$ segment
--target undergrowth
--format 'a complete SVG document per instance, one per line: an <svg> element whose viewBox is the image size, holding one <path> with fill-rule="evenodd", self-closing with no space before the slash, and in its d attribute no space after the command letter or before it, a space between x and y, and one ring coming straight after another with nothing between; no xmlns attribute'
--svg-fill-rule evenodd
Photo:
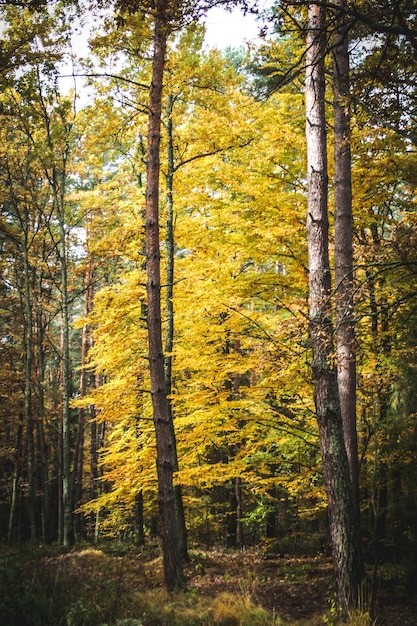
<svg viewBox="0 0 417 626"><path fill-rule="evenodd" d="M337 616L328 608L326 595L332 583L328 562L317 560L290 559L272 562L254 553L193 552L191 562L187 567L188 586L186 591L170 594L164 590L162 559L157 554L111 549L85 548L64 552L59 548L29 546L25 549L0 546L0 623L9 626L315 626L337 623ZM374 623L365 607L349 619L350 626L372 626Z"/></svg>

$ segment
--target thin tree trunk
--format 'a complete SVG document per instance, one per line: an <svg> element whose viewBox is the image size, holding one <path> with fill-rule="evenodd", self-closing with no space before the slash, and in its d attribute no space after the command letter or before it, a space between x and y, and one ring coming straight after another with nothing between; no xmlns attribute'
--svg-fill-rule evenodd
<svg viewBox="0 0 417 626"><path fill-rule="evenodd" d="M143 546L145 543L144 526L143 503L143 492L140 488L135 496L135 524L134 528L135 546Z"/></svg>
<svg viewBox="0 0 417 626"><path fill-rule="evenodd" d="M71 430L69 401L70 403L70 382L71 370L69 340L70 319L68 286L67 227L65 216L65 193L67 170L67 163L70 150L69 138L71 125L64 125L66 137L63 148L55 144L52 122L46 99L42 92L42 82L38 71L39 104L42 110L42 114L50 160L41 161L52 192L56 217L58 225L59 240L57 248L57 254L60 265L61 345L61 367L62 377L61 381L62 397L62 495L62 541L65 546L71 546L74 542L74 529L72 491L71 452Z"/></svg>
<svg viewBox="0 0 417 626"><path fill-rule="evenodd" d="M82 500L82 492L84 465L85 415L85 407L79 408L74 463L73 494L73 500L74 508L78 508ZM80 398L85 397L87 389L87 378L86 365L89 341L89 333L88 324L84 323L82 330L81 345L81 367L79 388ZM85 279L84 306L83 313L85 319L87 317L91 309L93 298L93 266L91 256L88 261ZM77 522L77 532L80 532L80 524L81 520L78 515Z"/></svg>
<svg viewBox="0 0 417 626"><path fill-rule="evenodd" d="M384 455L379 443L376 431L387 423L390 391L380 382L377 387L376 397L373 401L376 406L373 412L373 420L372 427L374 434L374 445L375 443L373 470L371 501L371 515L373 542L373 554L374 562L372 580L372 590L376 587L377 582L378 566L383 561L387 515L389 468L383 459ZM385 285L383 276L376 279L372 271L366 267L366 278L369 294L369 304L371 323L372 349L376 360L380 361L382 355L384 361L390 357L390 342L385 339L388 328L388 322L386 314L377 301L377 293L383 293ZM382 244L376 226L371 228L372 240L372 245L377 248Z"/></svg>
<svg viewBox="0 0 417 626"><path fill-rule="evenodd" d="M90 490L89 499L94 500L97 496L97 483L99 474L98 467L98 426L96 418L96 412L94 406L92 406L89 417L90 429ZM92 383L91 388L96 388L100 382L96 380L97 375L91 374L90 380Z"/></svg>
<svg viewBox="0 0 417 626"><path fill-rule="evenodd" d="M63 448L62 477L63 517L63 542L64 546L70 546L74 544L74 529L73 516L72 487L70 425L70 410L69 406L70 396L70 364L69 341L69 310L68 287L67 248L65 226L63 211L63 202L61 202L58 211L59 215L60 241L61 285L62 342L62 444Z"/></svg>
<svg viewBox="0 0 417 626"><path fill-rule="evenodd" d="M30 537L33 542L37 537L36 526L36 500L35 477L35 455L34 432L34 425L32 401L32 379L33 357L33 315L31 298L30 275L29 252L28 236L27 232L28 226L28 215L26 207L24 210L24 222L23 226L24 230L23 255L24 287L25 331L25 357L24 361L25 375L25 409L28 468L28 491L29 505Z"/></svg>
<svg viewBox="0 0 417 626"><path fill-rule="evenodd" d="M345 445L337 381L337 372L333 362L334 347L331 302L331 286L328 241L328 210L327 201L328 187L326 126L325 111L325 76L324 59L326 51L325 10L320 4L310 3L308 7L308 20L305 87L308 184L308 216L307 221L309 268L310 308L310 336L312 347L312 369L314 384L316 412L318 424L325 484L328 501L330 531L339 606L344 613L356 605L360 574L359 537L353 499L348 460Z"/></svg>
<svg viewBox="0 0 417 626"><path fill-rule="evenodd" d="M21 455L23 426L23 416L20 412L16 436L16 441L14 449L13 460L14 465L12 479L12 490L8 524L8 542L11 543L14 537L14 524L16 515L17 501L19 490L19 463Z"/></svg>
<svg viewBox="0 0 417 626"><path fill-rule="evenodd" d="M94 498L99 498L104 490L100 479L103 474L98 462L98 451L103 447L104 443L106 428L106 423L104 422L97 423L95 419L94 412L91 417L92 423L91 421L92 428L94 423L94 444L92 444L92 449L94 445L95 467L94 475L96 475L96 479L92 481L92 490L94 494ZM94 540L97 544L100 534L100 527L101 511L99 507L96 511L94 518Z"/></svg>
<svg viewBox="0 0 417 626"><path fill-rule="evenodd" d="M350 98L348 32L348 27L345 15L346 7L346 0L336 0L335 5L340 8L341 14L337 18L337 27L334 37L333 64L334 120L334 154L335 250L336 324L338 379L339 393L346 449L349 461L350 473L357 511L359 516L359 482L357 433L356 424L356 358L353 292L354 288L353 271L353 229L352 206L351 166Z"/></svg>
<svg viewBox="0 0 417 626"><path fill-rule="evenodd" d="M57 535L58 543L63 544L63 539L64 516L63 509L63 425L62 423L63 419L62 410L58 407L59 412L58 415L57 448ZM60 382L62 379L62 364L61 362L60 375ZM61 353L62 351L62 336L61 338Z"/></svg>
<svg viewBox="0 0 417 626"><path fill-rule="evenodd" d="M43 541L50 544L53 535L52 528L51 491L47 449L44 424L45 420L45 406L44 397L45 375L44 333L44 324L42 302L42 274L38 275L38 291L37 318L37 341L38 363L38 434L38 442L41 464L42 494L43 492L42 503L43 527L42 531Z"/></svg>
<svg viewBox="0 0 417 626"><path fill-rule="evenodd" d="M166 330L165 353L165 380L171 432L171 442L173 471L177 472L179 468L171 397L172 389L172 355L174 344L174 278L175 256L173 188L174 170L173 124L172 120L173 98L169 95L168 102L168 119L167 123L168 145L168 164L166 180L167 204L166 239L167 266L166 273ZM177 484L174 488L174 493L179 553L184 562L189 560L187 545L187 535L181 485Z"/></svg>
<svg viewBox="0 0 417 626"><path fill-rule="evenodd" d="M336 30L334 36L333 70L334 116L334 213L335 217L334 236L335 279L336 287L336 328L338 385L345 444L348 459L355 513L357 517L358 539L361 543L361 527L359 481L359 470L356 404L356 355L355 332L354 295L353 224L352 207L351 156L351 141L349 36L346 15L347 0L336 0L335 4L340 10L340 14L336 18ZM358 567L363 575L362 546L358 550Z"/></svg>
<svg viewBox="0 0 417 626"><path fill-rule="evenodd" d="M242 521L243 515L243 509L242 486L242 482L240 477L236 477L234 480L234 485L236 500L236 547L241 548L243 547L243 525Z"/></svg>
<svg viewBox="0 0 417 626"><path fill-rule="evenodd" d="M243 545L243 522L242 524L243 510L242 485L242 481L240 477L234 477L234 484L236 507L236 547L241 548ZM241 375L236 373L233 378L233 398L239 398L241 382ZM233 347L235 354L241 354L241 346L239 338L235 338Z"/></svg>
<svg viewBox="0 0 417 626"><path fill-rule="evenodd" d="M162 101L162 87L164 71L167 36L167 0L160 0L157 4L154 26L154 43L148 126L148 143L145 228L146 241L147 299L148 306L147 315L149 360L154 423L156 438L159 511L163 553L165 583L168 590L184 587L184 580L178 548L173 480L172 440L170 419L165 382L164 359L162 344L159 229L160 136Z"/></svg>
<svg viewBox="0 0 417 626"><path fill-rule="evenodd" d="M96 419L96 413L94 405L92 405L89 416L90 432L90 491L89 496L90 500L94 500L98 497L99 483L99 466L98 461L99 439L99 426ZM90 376L90 384L91 388L96 388L100 386L100 375L92 373ZM95 529L94 534L96 543L98 539L98 534L97 515L94 515L91 520ZM90 335L90 346L92 342L92 338Z"/></svg>

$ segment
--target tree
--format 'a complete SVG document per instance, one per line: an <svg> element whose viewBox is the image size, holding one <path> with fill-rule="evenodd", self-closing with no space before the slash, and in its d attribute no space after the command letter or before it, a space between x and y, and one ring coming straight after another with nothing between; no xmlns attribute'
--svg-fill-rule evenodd
<svg viewBox="0 0 417 626"><path fill-rule="evenodd" d="M22 77L18 91L11 89L7 90L12 109L21 136L26 143L32 167L38 169L37 178L42 181L42 204L38 209L38 198L30 198L29 209L23 205L21 227L27 241L23 249L33 244L33 235L28 239L27 225L30 219L42 226L41 234L48 239L49 252L59 268L60 278L56 282L60 305L59 310L61 320L59 352L61 356L62 410L62 468L63 522L61 539L67 545L73 544L72 472L71 468L72 456L72 424L69 404L72 393L72 371L70 361L70 325L71 309L69 271L71 260L69 241L69 214L67 201L68 179L68 163L72 148L73 113L71 100L60 99L48 76L43 73L41 67L37 66ZM35 302L34 293L39 286L42 291L42 272L39 281L26 253L23 253L23 262L28 278L25 290L26 314L26 335L28 345L26 361L28 371L25 397L28 416L32 413L33 386L31 370L34 362L35 345L33 329L36 321L39 339L42 333L43 322L31 312ZM42 340L38 339L39 352L38 360L40 379L44 374L42 359ZM28 422L28 441L34 435L35 423L33 416ZM34 461L34 452L29 449L29 471ZM39 406L43 420L43 393ZM40 251L45 245L46 239L38 244ZM43 441L43 431L39 426L40 437ZM34 209L38 210L39 216L35 215Z"/></svg>
<svg viewBox="0 0 417 626"><path fill-rule="evenodd" d="M333 361L333 329L332 320L330 266L329 260L327 188L328 184L325 103L325 76L326 34L325 7L309 2L306 46L306 80L305 84L308 194L308 209L307 226L309 257L310 314L310 337L312 349L312 368L316 409L325 482L329 508L329 522L339 605L344 612L356 606L359 586L362 574L358 523L345 444L337 381L337 371Z"/></svg>
<svg viewBox="0 0 417 626"><path fill-rule="evenodd" d="M37 123L44 134L43 141L44 156L38 160L50 187L53 210L58 223L58 240L57 251L60 270L61 340L62 390L62 496L63 515L62 541L65 546L73 545L74 539L72 488L72 466L70 398L71 398L70 328L69 264L68 225L66 211L66 198L68 178L68 164L72 146L73 112L70 101L60 100L51 108L50 103L54 93L44 93L40 73L37 77L38 86ZM35 142L34 130L27 124L26 131L31 141Z"/></svg>
<svg viewBox="0 0 417 626"><path fill-rule="evenodd" d="M356 357L354 315L354 285L353 238L351 163L350 94L349 32L346 14L346 1L336 0L335 28L333 44L334 142L334 259L335 271L337 360L338 386L346 450L348 457L355 507L359 518L359 483L356 402Z"/></svg>
<svg viewBox="0 0 417 626"><path fill-rule="evenodd" d="M172 367L175 331L174 322L174 280L175 272L174 268L175 260L174 213L174 173L175 169L173 127L173 117L174 98L169 94L166 126L167 132L167 160L166 183L166 202L167 206L166 229L166 250L167 254L166 269L166 295L165 300L166 312L165 354L164 359L165 381L169 415L169 422L171 426L171 447L173 458L173 471L178 472L179 467L174 425L174 418L171 399L173 388L173 367ZM181 485L177 484L174 488L174 493L179 555L184 560L188 560L187 537Z"/></svg>
<svg viewBox="0 0 417 626"><path fill-rule="evenodd" d="M190 533L206 532L204 515L220 538L233 511L227 514L231 485L241 484L246 516L254 508L263 516L268 507L258 503L257 493L266 494L278 484L291 493L289 507L301 493L307 497L309 478L318 470L314 426L303 403L307 395L298 360L291 365L290 349L298 324L285 307L284 294L302 309L305 301L305 251L299 209L303 201L303 135L301 97L284 95L260 107L244 91L242 79L219 53L200 54L201 34L192 27L168 51L164 106L172 95L174 106L168 110L173 135L162 133L163 146L174 148L173 199L175 203L175 281L176 333L172 361L172 404L179 444L180 471L176 480L185 488ZM95 328L95 345L91 355L98 371L105 373L106 385L92 395L102 421L113 424L102 460L105 483L113 486L88 508L111 508L115 513L102 518L104 532L116 532L116 522L130 529L134 504L132 494L142 490L146 522L154 515L154 485L149 453L149 402L145 394L149 384L141 347L139 318L143 266L140 192L133 194L132 184L140 177L140 152L134 160L140 115L130 122L130 112L125 125L116 119L103 133L109 140L116 135L121 156L113 162L108 156L106 170L117 172L114 178L95 192L97 198L106 198L106 211L96 223L99 237L104 223L112 227L107 239L95 242L94 248L119 259L119 269L112 279L113 287L96 296L91 322ZM302 459L304 449L308 450L308 470L291 481L289 467ZM255 528L255 516L243 521L244 541L252 541L250 528ZM267 467L278 453L287 459L274 474ZM219 525L215 520L216 494L220 494L219 507L225 508ZM319 485L309 498L322 507L322 489ZM169 264L168 246L162 248L162 273ZM162 171L168 173L168 160L162 150ZM281 222L276 222L276 202L281 208ZM161 200L162 219L170 212ZM282 446L276 441L281 431L286 433ZM108 202L120 218L107 213ZM134 102L134 88L124 101ZM94 107L96 121L99 116L99 104ZM106 120L111 115L106 98ZM169 318L167 305L161 317ZM304 397L297 402L295 389ZM99 147L102 141L97 139L92 147ZM137 274L127 271L136 266ZM217 535L210 531L210 542ZM237 387L231 399L231 387ZM277 350L281 356L277 367Z"/></svg>
<svg viewBox="0 0 417 626"><path fill-rule="evenodd" d="M55 25L52 13L47 15L41 10L33 12L21 6L17 8L8 2L4 10L5 36L1 43L2 53L1 71L2 75L2 113L5 124L5 141L2 175L8 182L3 197L8 215L15 228L14 239L17 255L16 262L21 264L22 285L16 285L17 289L22 289L23 322L22 329L25 345L24 371L25 375L24 411L26 426L25 437L27 444L27 469L30 527L31 538L35 539L38 535L40 526L36 511L37 507L36 496L37 467L36 432L42 433L42 423L37 416L36 389L40 388L35 359L39 334L38 329L36 294L43 272L37 264L42 258L40 243L48 228L48 218L45 214L45 180L42 174L35 173L37 157L19 116L26 107L30 80L27 70L27 65L45 63L47 59L59 59L59 44L51 42L51 31ZM14 120L15 132L10 131L10 120ZM42 472L47 466L42 463ZM47 507L45 497L42 504ZM29 113L26 108L24 115Z"/></svg>
<svg viewBox="0 0 417 626"><path fill-rule="evenodd" d="M190 162L178 171L176 205L178 210L176 237L180 252L177 259L176 305L178 310L175 360L177 367L174 401L181 459L180 479L195 500L193 519L204 534L204 514L211 542L216 531L223 540L225 524L218 526L219 511L225 510L224 519L233 519L234 511L225 499L240 481L244 499L244 529L247 542L252 520L262 520L273 503L267 490L282 489L290 502L310 496L312 505L322 506L322 488L310 489L307 484L317 470L315 428L310 418L302 342L306 279L305 273L306 253L300 211L304 205L303 170L303 115L300 95L278 94L262 106L245 95L244 84L237 84L235 92L232 73L225 83L217 78L219 95L209 92L205 105L195 109L176 141L179 154L184 144L191 156L195 153L191 139L201 135L201 150L218 135L226 146L231 144L229 137L238 137L233 148ZM290 478L289 466L298 467L301 461L303 472ZM213 74L214 61L205 71L206 76Z"/></svg>
<svg viewBox="0 0 417 626"><path fill-rule="evenodd" d="M361 210L357 212L355 235L355 253L357 260L357 310L360 363L358 370L358 401L361 433L362 505L365 536L369 536L374 562L374 584L380 563L389 556L389 543L394 541L400 551L397 536L398 526L414 515L412 506L406 513L397 508L407 489L396 471L402 462L393 462L393 445L399 431L402 443L413 446L413 438L408 438L407 413L408 393L413 393L412 386L403 385L408 378L407 369L414 361L413 351L401 332L395 331L398 320L407 318L402 327L413 345L414 316L412 309L414 282L412 264L415 213L413 203L409 202L409 193L415 184L414 161L415 157L409 149L409 142L391 129L371 124L366 112L362 110L353 137L356 156L353 172L354 198ZM404 549L404 554L411 554L411 545ZM410 467L408 477L414 473Z"/></svg>
<svg viewBox="0 0 417 626"><path fill-rule="evenodd" d="M171 4L168 0L159 0L153 8L153 37L152 66L149 97L147 144L146 188L145 217L147 292L147 320L151 390L157 451L158 495L164 563L165 583L169 590L183 587L184 583L178 545L173 477L175 455L171 449L174 445L172 421L167 394L162 341L161 306L161 287L159 225L160 146L160 137L162 106L162 93L167 43L168 37L174 29L188 21L197 19L199 13L211 4L185 3L176 1Z"/></svg>
<svg viewBox="0 0 417 626"><path fill-rule="evenodd" d="M164 562L165 582L168 590L184 587L184 581L177 539L177 533L173 477L173 444L171 418L167 396L162 339L161 312L161 286L159 232L159 185L160 163L160 134L162 106L162 91L167 40L171 18L167 0L158 0L154 19L153 56L149 104L148 130L147 172L145 214L147 290L147 320L149 351L149 362L154 424L155 428L157 451L158 497Z"/></svg>
<svg viewBox="0 0 417 626"><path fill-rule="evenodd" d="M36 540L37 536L36 526L35 463L34 417L32 384L33 374L34 348L33 291L33 273L31 257L35 235L33 231L33 216L29 216L31 207L26 201L25 196L27 192L28 180L36 189L33 179L33 170L29 164L32 160L30 150L25 151L24 146L22 150L16 149L14 154L4 154L3 159L3 175L9 192L4 192L4 201L7 207L5 214L14 226L13 230L9 227L9 237L13 232L12 241L16 246L18 255L20 259L23 277L22 284L18 287L21 294L23 321L24 351L23 367L24 371L24 413L26 429L27 449L28 501L31 540ZM24 171L23 176L19 177L20 171L16 171L16 166Z"/></svg>

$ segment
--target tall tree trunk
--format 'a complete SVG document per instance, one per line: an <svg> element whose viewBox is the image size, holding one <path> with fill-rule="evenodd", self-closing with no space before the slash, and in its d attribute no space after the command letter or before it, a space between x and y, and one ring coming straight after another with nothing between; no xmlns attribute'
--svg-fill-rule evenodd
<svg viewBox="0 0 417 626"><path fill-rule="evenodd" d="M62 541L65 546L71 546L74 542L74 527L72 493L71 452L70 396L71 388L71 371L69 338L70 320L68 283L67 234L67 225L65 213L65 200L68 157L70 153L70 136L72 125L67 119L63 125L65 132L65 140L62 145L56 140L48 102L42 91L42 81L38 68L38 94L48 149L48 153L45 158L39 158L50 187L54 204L54 214L57 220L59 239L57 246L57 255L60 266L61 348L61 377L62 421L61 428L62 459L62 482L60 488L62 491Z"/></svg>
<svg viewBox="0 0 417 626"><path fill-rule="evenodd" d="M152 401L157 453L158 497L163 554L165 583L168 590L184 587L184 580L181 561L178 548L173 480L172 432L165 383L164 358L162 346L160 262L159 227L160 139L163 79L167 38L167 0L161 0L157 2L154 26L154 44L149 109L145 231L146 242L147 298L148 303L147 312L148 342Z"/></svg>
<svg viewBox="0 0 417 626"><path fill-rule="evenodd" d="M84 465L84 455L85 407L80 407L78 414L78 420L74 462L73 494L72 498L73 500L74 508L78 508L82 500L82 492ZM81 346L81 367L79 388L80 398L85 397L87 390L87 378L86 365L89 342L89 326L85 322L82 329ZM85 319L90 312L93 299L93 264L91 256L89 256L86 272L85 280L84 303L83 315ZM80 527L81 519L79 515L76 519L76 532L80 532Z"/></svg>
<svg viewBox="0 0 417 626"><path fill-rule="evenodd" d="M61 266L61 312L62 334L62 448L63 455L62 464L62 487L63 509L63 546L70 546L74 544L74 533L72 491L70 415L70 363L69 340L69 309L68 284L67 248L63 201L61 198L58 209L60 239L59 254Z"/></svg>
<svg viewBox="0 0 417 626"><path fill-rule="evenodd" d="M175 473L179 468L171 397L172 389L172 355L174 344L174 278L175 256L173 185L175 164L174 162L173 127L172 115L173 109L173 99L170 94L168 101L167 137L168 141L168 163L166 181L167 205L166 238L167 267L166 272L166 329L165 352L165 380L171 432L171 443L173 467ZM181 558L186 561L189 559L187 545L187 535L181 485L177 484L174 488L174 494L179 553Z"/></svg>
<svg viewBox="0 0 417 626"><path fill-rule="evenodd" d="M63 509L63 422L63 417L61 408L58 402L58 410L59 410L57 422L57 535L58 543L63 544L63 530L64 524L63 520L64 516ZM62 362L61 365L59 377L61 383L62 377ZM62 336L61 339L61 344L60 348L62 354Z"/></svg>
<svg viewBox="0 0 417 626"><path fill-rule="evenodd" d="M38 286L37 321L37 342L38 364L38 387L37 391L38 397L38 443L41 466L42 496L42 515L43 519L42 534L43 541L49 543L52 541L53 533L51 502L51 490L49 468L49 463L46 440L45 429L45 401L44 397L45 379L44 326L45 325L43 308L42 303L42 274L38 274Z"/></svg>
<svg viewBox="0 0 417 626"><path fill-rule="evenodd" d="M388 501L388 486L390 470L384 458L383 448L384 442L380 441L377 432L387 424L389 406L390 392L385 383L383 373L381 381L378 374L382 366L378 365L376 373L377 387L374 393L376 397L371 398L372 414L372 427L375 445L371 497L371 515L373 539L372 543L374 563L372 579L372 589L377 585L378 564L383 561L385 542ZM376 361L382 364L389 359L391 350L390 341L387 341L388 321L384 305L380 306L377 297L377 293L383 293L386 287L384 275L375 277L374 273L371 268L375 261L372 257L369 268L365 268L366 279L369 295L369 305L371 324L372 350ZM381 241L377 226L373 226L371 230L372 244L376 249L381 245Z"/></svg>
<svg viewBox="0 0 417 626"><path fill-rule="evenodd" d="M99 480L100 476L99 461L99 452L101 439L100 434L102 425L97 422L97 417L94 405L92 405L89 414L90 436L90 480L89 499L94 500L98 497L100 485ZM89 379L90 389L94 389L100 387L103 381L100 374L91 373ZM95 542L97 542L99 537L99 511L91 516L91 523L94 527L94 532ZM93 343L92 335L89 336L90 348Z"/></svg>
<svg viewBox="0 0 417 626"><path fill-rule="evenodd" d="M23 227L24 231L23 252L24 294L25 326L24 332L25 342L25 357L24 361L25 381L25 410L26 428L28 471L28 488L29 508L30 538L33 542L37 538L36 525L36 500L35 477L35 454L34 425L32 399L32 380L33 358L33 317L31 291L31 272L29 260L28 223L29 219L26 207L24 210L24 220Z"/></svg>
<svg viewBox="0 0 417 626"><path fill-rule="evenodd" d="M311 2L308 7L308 19L305 86L308 183L308 216L307 221L309 268L310 308L310 337L312 348L312 369L314 384L316 412L318 424L325 484L328 501L329 522L338 599L341 610L346 612L357 603L357 596L361 573L359 535L353 499L348 460L345 445L337 381L337 372L333 362L334 351L331 300L331 285L328 240L328 195L327 146L325 110L325 83L326 23L324 6Z"/></svg>
<svg viewBox="0 0 417 626"><path fill-rule="evenodd" d="M340 15L336 16L336 30L334 36L333 63L334 123L334 178L335 252L336 324L338 378L339 393L345 441L356 508L359 516L359 499L358 454L356 419L356 360L353 292L354 292L352 195L351 178L350 86L349 49L348 26L346 16L346 0L336 0L335 4L340 10Z"/></svg>
<svg viewBox="0 0 417 626"><path fill-rule="evenodd" d="M90 490L89 497L92 501L97 498L98 492L99 466L98 460L99 442L99 434L96 411L94 405L92 405L89 416L90 430ZM91 373L90 376L90 388L94 389L100 386L101 382L101 376L97 374ZM92 338L90 335L90 347L92 344Z"/></svg>
<svg viewBox="0 0 417 626"><path fill-rule="evenodd" d="M12 489L8 525L8 533L7 537L9 544L13 541L15 534L15 522L17 503L19 488L19 464L21 460L21 456L23 425L23 415L19 412L19 422L17 427L16 440L14 448L13 459Z"/></svg>

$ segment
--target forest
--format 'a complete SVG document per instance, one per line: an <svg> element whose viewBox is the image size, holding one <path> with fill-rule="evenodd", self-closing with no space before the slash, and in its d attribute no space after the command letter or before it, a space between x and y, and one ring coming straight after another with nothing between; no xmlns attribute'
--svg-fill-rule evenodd
<svg viewBox="0 0 417 626"><path fill-rule="evenodd" d="M237 625L347 623L356 625L417 623L417 467L417 4L412 0L275 0L269 3L244 0L0 0L0 64L0 620L10 625ZM314 576L331 611L314 618L280 610L280 597L264 590L265 603L251 604L255 578L238 577L261 561L263 582L300 576L296 604L314 604L314 596L302 597ZM258 24L260 37L237 47L217 48L205 44L205 16L214 6L241 13ZM177 611L196 602L203 573L217 566L210 579L224 581L208 593L213 604L190 616ZM232 614L237 588L219 610L219 595L235 575L243 604ZM142 608L123 601L124 570L130 591L142 588ZM387 580L399 606L395 616L387 617ZM87 593L63 612L69 589ZM47 599L42 584L51 588L62 613ZM96 589L98 614L85 607ZM108 588L97 582L105 569L113 583ZM158 596L144 600L154 579ZM172 611L156 616L157 604Z"/></svg>

